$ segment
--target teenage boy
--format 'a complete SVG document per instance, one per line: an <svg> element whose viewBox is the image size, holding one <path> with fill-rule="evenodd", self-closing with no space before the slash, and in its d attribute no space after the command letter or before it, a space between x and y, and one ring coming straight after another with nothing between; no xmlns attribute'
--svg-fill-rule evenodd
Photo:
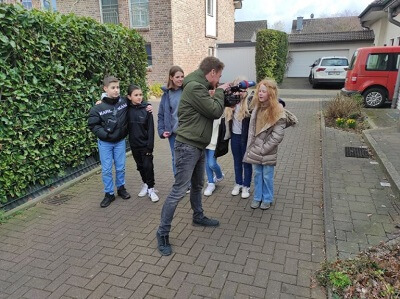
<svg viewBox="0 0 400 299"><path fill-rule="evenodd" d="M130 195L125 188L125 173L126 151L125 137L128 135L127 115L128 107L126 98L120 97L120 93L119 80L113 76L106 76L103 82L103 88L106 94L101 103L92 107L89 113L88 124L90 129L98 138L98 150L99 150L105 196L100 205L103 208L107 207L115 200L114 189L114 184L112 174L113 161L115 165L117 194L124 199L129 199Z"/></svg>

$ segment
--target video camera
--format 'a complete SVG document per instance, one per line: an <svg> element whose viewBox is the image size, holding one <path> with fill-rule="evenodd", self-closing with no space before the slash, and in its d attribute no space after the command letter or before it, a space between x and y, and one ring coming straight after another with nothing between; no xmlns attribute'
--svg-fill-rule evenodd
<svg viewBox="0 0 400 299"><path fill-rule="evenodd" d="M240 81L237 85L232 86L228 88L224 91L224 106L227 107L232 107L239 103L240 101L240 92L246 91L247 88L252 87L256 85L256 82L243 80L244 81Z"/></svg>

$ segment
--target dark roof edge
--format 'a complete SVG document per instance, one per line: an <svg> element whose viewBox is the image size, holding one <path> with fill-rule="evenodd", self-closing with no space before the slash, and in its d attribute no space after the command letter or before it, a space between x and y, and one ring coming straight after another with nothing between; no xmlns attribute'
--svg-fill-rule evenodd
<svg viewBox="0 0 400 299"><path fill-rule="evenodd" d="M358 17L361 18L371 10L374 8L378 8L378 10L382 10L385 7L386 3L390 1L391 0L387 0L382 3L377 3L373 2L366 7L361 13Z"/></svg>

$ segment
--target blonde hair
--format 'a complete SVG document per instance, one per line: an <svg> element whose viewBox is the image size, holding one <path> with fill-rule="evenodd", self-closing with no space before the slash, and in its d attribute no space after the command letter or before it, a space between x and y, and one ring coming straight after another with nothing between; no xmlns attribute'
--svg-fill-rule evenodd
<svg viewBox="0 0 400 299"><path fill-rule="evenodd" d="M266 107L263 111L259 111L257 117L262 117L262 126L268 123L271 124L275 124L279 120L280 116L283 111L283 107L280 104L278 100L278 94L277 85L276 81L270 78L265 78L257 84L255 94L251 103L251 106L258 109L261 105L258 94L261 86L264 85L267 89L268 99L266 103Z"/></svg>
<svg viewBox="0 0 400 299"><path fill-rule="evenodd" d="M238 115L238 121L242 121L245 118L250 116L250 114L248 106L248 99L247 101L248 95L246 91L246 94L240 94L240 104L239 102L240 107ZM232 107L229 107L225 108L225 117L227 121L229 121L234 118L233 117L234 110ZM247 80L243 77L238 77L233 81L233 85L237 85L240 81Z"/></svg>

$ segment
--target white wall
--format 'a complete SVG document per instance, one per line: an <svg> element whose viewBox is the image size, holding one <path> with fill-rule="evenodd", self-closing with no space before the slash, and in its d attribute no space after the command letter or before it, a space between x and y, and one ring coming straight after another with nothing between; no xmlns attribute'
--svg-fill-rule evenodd
<svg viewBox="0 0 400 299"><path fill-rule="evenodd" d="M250 80L256 80L255 55L255 46L250 46L248 47L241 47L219 48L217 50L217 56L225 65L220 82L222 83L227 82L231 82L239 76L243 76Z"/></svg>

